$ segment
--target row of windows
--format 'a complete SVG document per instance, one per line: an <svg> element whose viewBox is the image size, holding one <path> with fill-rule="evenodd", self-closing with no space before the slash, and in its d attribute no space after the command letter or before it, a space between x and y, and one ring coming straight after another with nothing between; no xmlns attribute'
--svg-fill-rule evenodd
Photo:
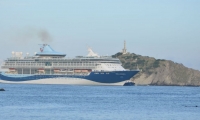
<svg viewBox="0 0 200 120"><path fill-rule="evenodd" d="M69 62L61 61L7 61L7 60L4 62L17 63L47 63L45 62L54 63L118 63L121 61L117 60L119 61L97 61L99 62L95 61L67 61Z"/></svg>
<svg viewBox="0 0 200 120"><path fill-rule="evenodd" d="M97 66L94 64L54 64L52 65L46 65L49 66ZM45 64L4 64L7 66L45 66Z"/></svg>
<svg viewBox="0 0 200 120"><path fill-rule="evenodd" d="M104 74L104 73L96 73L98 72L94 73L95 74ZM106 73L105 74L109 74L110 73Z"/></svg>
<svg viewBox="0 0 200 120"><path fill-rule="evenodd" d="M93 63L93 64L98 62L12 62L8 61L10 62L7 61L6 63L18 63L16 64L20 63L24 63L22 64L26 63L30 63L28 64L33 63L50 63L53 64L51 63L56 64L58 63L59 64L78 64L76 63L82 64L86 64Z"/></svg>

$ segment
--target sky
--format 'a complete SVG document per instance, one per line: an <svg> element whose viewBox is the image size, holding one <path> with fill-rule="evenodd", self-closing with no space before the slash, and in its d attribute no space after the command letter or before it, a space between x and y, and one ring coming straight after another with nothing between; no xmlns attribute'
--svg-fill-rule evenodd
<svg viewBox="0 0 200 120"><path fill-rule="evenodd" d="M65 53L71 58L80 55L87 55L87 46L91 47L94 51L100 55L112 55L122 50L123 46L123 41L126 40L128 52L146 56L154 57L157 59L164 59L171 60L177 63L181 63L187 67L200 70L200 6L200 0L0 0L0 62L11 56L11 51L17 51L34 55L34 53L39 51L39 44L48 43L57 51Z"/></svg>

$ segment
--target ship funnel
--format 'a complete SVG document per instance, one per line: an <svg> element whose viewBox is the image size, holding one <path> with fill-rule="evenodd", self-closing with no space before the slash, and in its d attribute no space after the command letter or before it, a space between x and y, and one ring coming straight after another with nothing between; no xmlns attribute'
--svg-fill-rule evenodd
<svg viewBox="0 0 200 120"><path fill-rule="evenodd" d="M64 57L67 55L62 53L61 53L54 50L47 44L44 44L40 45L40 52L36 53L36 56L51 56Z"/></svg>

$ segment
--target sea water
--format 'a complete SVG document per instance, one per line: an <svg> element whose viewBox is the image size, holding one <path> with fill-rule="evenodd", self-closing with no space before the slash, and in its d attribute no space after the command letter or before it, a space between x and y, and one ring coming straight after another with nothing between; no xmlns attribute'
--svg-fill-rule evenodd
<svg viewBox="0 0 200 120"><path fill-rule="evenodd" d="M81 119L90 120L135 120L200 120L200 87L191 87L159 86L92 86L80 86L58 85L42 85L20 84L0 84L0 88L4 88L6 91L0 93L0 120L68 120L83 120Z"/></svg>

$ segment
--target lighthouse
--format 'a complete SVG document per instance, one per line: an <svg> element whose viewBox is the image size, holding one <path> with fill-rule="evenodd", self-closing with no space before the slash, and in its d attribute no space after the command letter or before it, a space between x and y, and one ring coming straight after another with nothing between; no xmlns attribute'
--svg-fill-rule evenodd
<svg viewBox="0 0 200 120"><path fill-rule="evenodd" d="M124 48L122 50L122 54L127 54L126 43L125 39L124 42Z"/></svg>

